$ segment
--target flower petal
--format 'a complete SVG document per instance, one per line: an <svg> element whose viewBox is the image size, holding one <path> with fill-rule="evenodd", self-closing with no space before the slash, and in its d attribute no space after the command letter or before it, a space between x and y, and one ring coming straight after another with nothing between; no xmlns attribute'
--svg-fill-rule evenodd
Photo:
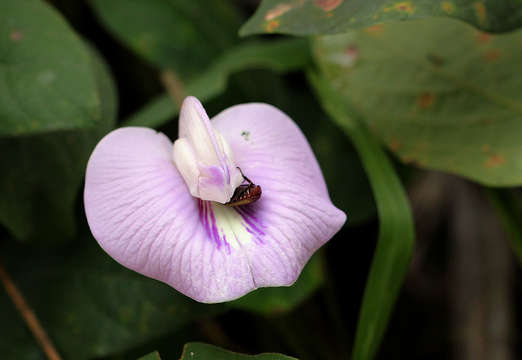
<svg viewBox="0 0 522 360"><path fill-rule="evenodd" d="M332 205L318 165L306 140L293 121L276 108L263 104L246 104L233 107L219 114L212 122L220 135L224 153L234 154L236 163L249 178L263 188L263 195L256 203L239 207L230 207L214 202L197 199L191 196L184 180L174 165L171 154L172 142L162 134L146 128L122 128L109 133L97 146L90 158L87 171L84 198L87 217L93 235L107 252L120 263L147 276L166 282L184 294L203 302L218 302L232 300L258 287L289 285L293 283L313 252L333 236L345 221L345 214Z"/></svg>
<svg viewBox="0 0 522 360"><path fill-rule="evenodd" d="M229 147L220 135L212 126L206 113L199 100L193 97L187 97L183 102L180 114L179 131L180 140L184 140L174 148L174 160L193 196L206 200L210 200L225 203L229 201L235 190L243 181L242 177L235 164ZM194 169L199 169L197 176L194 176ZM175 154L180 150L183 154ZM189 153L191 157L184 157Z"/></svg>
<svg viewBox="0 0 522 360"><path fill-rule="evenodd" d="M263 244L243 248L248 257L254 281L257 287L289 285L293 283L312 254L338 231L346 220L346 215L331 203L320 168L306 139L294 122L285 114L271 105L254 103L238 105L227 109L212 119L212 123L229 144L235 156L236 163L247 177L262 188L263 194L260 200L239 210L244 217L263 225Z"/></svg>
<svg viewBox="0 0 522 360"><path fill-rule="evenodd" d="M147 128L122 128L112 132L102 139L95 149L88 163L84 196L85 210L92 233L103 249L122 265L150 277L166 282L181 292L201 302L219 302L238 297L255 288L247 259L242 252L236 251L229 253L218 249L215 242L209 239L200 218L197 200L191 196L182 178L171 160L172 142L164 135Z"/></svg>

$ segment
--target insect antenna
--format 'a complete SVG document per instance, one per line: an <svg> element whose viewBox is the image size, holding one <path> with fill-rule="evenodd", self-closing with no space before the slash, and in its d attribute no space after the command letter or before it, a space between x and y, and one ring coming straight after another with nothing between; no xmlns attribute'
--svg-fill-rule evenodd
<svg viewBox="0 0 522 360"><path fill-rule="evenodd" d="M244 175L240 167L237 167L237 168L240 172L242 176L244 179L245 180L250 184L252 185L254 184L249 178Z"/></svg>

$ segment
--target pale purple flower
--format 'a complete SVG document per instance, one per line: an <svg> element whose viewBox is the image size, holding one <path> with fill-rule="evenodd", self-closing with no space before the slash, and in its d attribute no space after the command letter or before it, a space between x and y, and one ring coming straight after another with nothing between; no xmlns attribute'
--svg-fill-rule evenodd
<svg viewBox="0 0 522 360"><path fill-rule="evenodd" d="M184 294L198 301L212 303L232 300L260 287L293 285L311 255L337 232L346 220L346 215L331 203L321 171L306 139L291 119L275 107L266 104L252 103L233 106L210 120L199 101L189 96L184 102L180 113L179 138L174 144L163 134L147 128L133 127L117 129L103 138L94 150L87 167L84 198L87 217L92 233L103 249L119 263L142 274L165 282ZM226 205L236 189L244 180L238 166L244 175L262 188L262 196L258 201L244 206L232 207Z"/></svg>

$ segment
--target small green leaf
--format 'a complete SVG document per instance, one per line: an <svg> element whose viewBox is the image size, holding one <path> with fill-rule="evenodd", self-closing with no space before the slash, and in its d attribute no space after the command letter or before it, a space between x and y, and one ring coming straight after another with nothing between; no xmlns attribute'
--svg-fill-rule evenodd
<svg viewBox="0 0 522 360"><path fill-rule="evenodd" d="M369 274L361 308L353 352L353 360L366 360L373 359L387 327L389 317L401 286L408 269L414 242L414 224L406 193L389 159L376 140L369 132L362 121L353 112L350 107L339 95L327 80L314 74L310 74L310 80L316 91L324 108L338 125L342 127L352 141L358 151L374 192L380 221L379 238Z"/></svg>
<svg viewBox="0 0 522 360"><path fill-rule="evenodd" d="M181 78L185 79L197 73L216 58L222 50L237 42L237 32L241 19L239 15L228 1L218 0L193 0L189 1L169 0L90 0L90 3L100 19L115 36L138 54L160 68L170 68L178 72Z"/></svg>
<svg viewBox="0 0 522 360"><path fill-rule="evenodd" d="M58 13L42 0L1 0L0 5L0 136L37 134L57 130L66 130L92 128L105 121L101 113L102 100L99 93L88 49Z"/></svg>
<svg viewBox="0 0 522 360"><path fill-rule="evenodd" d="M137 360L161 360L161 358L158 352L156 351L152 353L151 353L140 358Z"/></svg>
<svg viewBox="0 0 522 360"><path fill-rule="evenodd" d="M456 18L469 23L483 30L491 32L504 32L516 29L522 26L522 2L507 0L414 0L404 1L382 0L286 0L263 0L256 12L240 30L241 36L263 33L281 33L297 35L324 34L333 34L390 21L398 21L422 18L431 16Z"/></svg>
<svg viewBox="0 0 522 360"><path fill-rule="evenodd" d="M74 208L83 179L88 158L97 141L113 127L116 119L117 105L117 97L115 87L108 69L96 52L93 49L90 53L89 65L96 87L96 92L100 99L99 109L103 122L91 129L62 131L36 135L0 138L0 166L3 170L0 179L0 191L3 195L0 204L0 221L17 239L41 243L56 243L72 237L75 233L76 223Z"/></svg>
<svg viewBox="0 0 522 360"><path fill-rule="evenodd" d="M271 353L265 353L257 355L249 355L241 354L222 349L212 345L197 342L193 342L185 345L182 356L181 356L180 360L253 360L296 360L295 358L279 354Z"/></svg>
<svg viewBox="0 0 522 360"><path fill-rule="evenodd" d="M377 137L404 162L431 169L440 170L464 176L484 184L496 186L514 186L522 184L522 148L521 144L522 122L522 83L515 74L522 72L522 30L509 34L495 36L478 31L465 24L449 19L426 19L422 21L388 24L340 35L319 38L314 47L314 54L322 71L335 89L354 109Z"/></svg>
<svg viewBox="0 0 522 360"><path fill-rule="evenodd" d="M283 287L261 288L254 291L233 302L228 303L229 306L261 314L271 314L284 312L288 312L297 306L319 288L324 279L323 262L323 258L317 253L309 262L303 270L296 283L289 287Z"/></svg>
<svg viewBox="0 0 522 360"><path fill-rule="evenodd" d="M162 283L142 276L119 265L100 249L94 239L89 236L77 239L76 245L51 251L32 249L25 245L4 244L0 252L8 272L38 317L42 326L65 359L91 359L118 353L143 344L176 330L197 319L216 314L226 308L222 306L201 304L194 301ZM28 331L23 332L22 320L12 307L4 292L0 291L0 307L15 315L1 316L2 324L0 328L0 350L20 354L16 359L31 358L23 350L33 351L34 339ZM12 349L14 343L19 347L16 351ZM17 322L7 324L3 319Z"/></svg>
<svg viewBox="0 0 522 360"><path fill-rule="evenodd" d="M311 61L308 45L306 39L286 39L269 42L257 42L244 44L230 49L220 57L205 71L186 84L186 93L197 97L202 101L208 100L220 94L225 90L228 77L233 73L254 68L260 68L269 69L281 73L292 71L303 67ZM179 109L168 95L162 95L143 108L124 122L124 126L140 126L157 127L165 123L178 114Z"/></svg>

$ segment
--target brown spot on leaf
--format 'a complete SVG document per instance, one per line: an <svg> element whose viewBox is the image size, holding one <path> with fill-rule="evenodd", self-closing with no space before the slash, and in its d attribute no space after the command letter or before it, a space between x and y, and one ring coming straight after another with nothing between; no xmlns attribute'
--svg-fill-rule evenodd
<svg viewBox="0 0 522 360"><path fill-rule="evenodd" d="M453 13L455 11L455 7L451 2L445 1L441 3L441 7L443 11L449 14Z"/></svg>
<svg viewBox="0 0 522 360"><path fill-rule="evenodd" d="M397 151L402 147L402 143L398 140L396 139L392 139L389 144L389 148L393 151Z"/></svg>
<svg viewBox="0 0 522 360"><path fill-rule="evenodd" d="M487 15L486 9L483 3L479 2L477 2L473 4L476 14L478 20L480 24L484 25L486 21Z"/></svg>
<svg viewBox="0 0 522 360"><path fill-rule="evenodd" d="M440 55L434 54L427 54L427 57L428 61L434 65L439 66L443 65L445 61Z"/></svg>
<svg viewBox="0 0 522 360"><path fill-rule="evenodd" d="M500 50L496 49L494 49L489 51L484 54L483 55L484 60L488 61L489 62L493 62L497 60L501 57L501 53Z"/></svg>
<svg viewBox="0 0 522 360"><path fill-rule="evenodd" d="M382 31L383 25L381 24L377 24L366 28L365 30L367 33L377 35L381 33Z"/></svg>
<svg viewBox="0 0 522 360"><path fill-rule="evenodd" d="M316 0L315 4L320 8L326 12L328 12L332 11L338 7L343 1L344 0Z"/></svg>
<svg viewBox="0 0 522 360"><path fill-rule="evenodd" d="M487 43L491 40L492 36L491 34L484 32L480 32L480 30L477 34L476 39L478 43L483 44Z"/></svg>
<svg viewBox="0 0 522 360"><path fill-rule="evenodd" d="M20 41L24 37L22 32L18 30L15 30L10 33L10 39L15 42Z"/></svg>
<svg viewBox="0 0 522 360"><path fill-rule="evenodd" d="M497 154L491 155L493 156L488 157L485 163L485 166L489 168L496 167L497 167L504 164L505 163L505 159L504 156Z"/></svg>
<svg viewBox="0 0 522 360"><path fill-rule="evenodd" d="M278 20L273 20L269 22L265 25L265 30L268 32L273 32L280 24Z"/></svg>
<svg viewBox="0 0 522 360"><path fill-rule="evenodd" d="M486 145L483 145L481 149L482 151L482 152L486 153L490 151L490 146L488 144L484 144Z"/></svg>
<svg viewBox="0 0 522 360"><path fill-rule="evenodd" d="M345 54L350 57L354 58L358 57L359 53L359 50L357 46L355 45L349 45L344 51Z"/></svg>
<svg viewBox="0 0 522 360"><path fill-rule="evenodd" d="M433 105L433 104L435 100L435 96L433 93L425 92L423 93L421 93L417 100L417 103L419 107L423 108L427 108Z"/></svg>
<svg viewBox="0 0 522 360"><path fill-rule="evenodd" d="M292 5L288 3L281 3L267 12L265 16L265 20L268 21L272 20L277 17L281 16L287 12L293 9Z"/></svg>
<svg viewBox="0 0 522 360"><path fill-rule="evenodd" d="M384 9L385 12L389 12L393 10L399 11L401 12L405 12L409 14L415 13L414 12L414 6L410 3L412 2L406 1L408 2L400 2L395 4L395 5L385 8Z"/></svg>

